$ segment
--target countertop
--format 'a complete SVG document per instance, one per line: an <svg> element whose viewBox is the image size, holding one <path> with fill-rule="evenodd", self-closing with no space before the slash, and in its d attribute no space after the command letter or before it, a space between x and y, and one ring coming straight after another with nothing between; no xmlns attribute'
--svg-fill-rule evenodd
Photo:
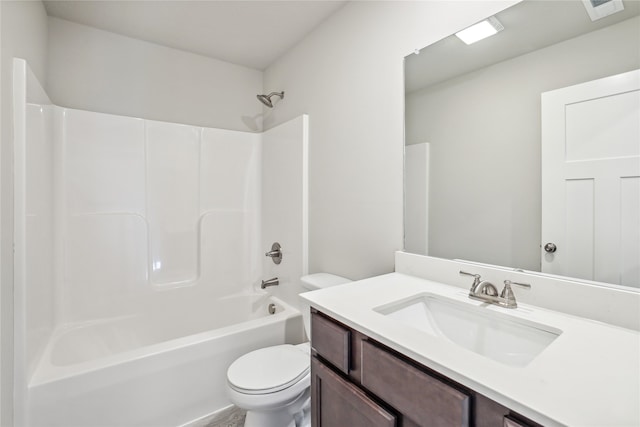
<svg viewBox="0 0 640 427"><path fill-rule="evenodd" d="M405 355L529 418L544 425L589 426L607 427L620 426L640 426L640 332L520 303L517 309L507 309L469 299L464 289L399 273L391 273L347 284L302 294L311 306ZM562 331L561 335L525 367L516 367L503 364L461 347L445 338L432 335L389 318L373 309L423 293L431 293L548 326Z"/></svg>

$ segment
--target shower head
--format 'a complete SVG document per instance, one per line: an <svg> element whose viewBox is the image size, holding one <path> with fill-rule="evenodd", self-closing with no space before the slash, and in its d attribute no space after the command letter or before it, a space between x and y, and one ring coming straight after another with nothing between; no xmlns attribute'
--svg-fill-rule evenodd
<svg viewBox="0 0 640 427"><path fill-rule="evenodd" d="M258 100L259 100L265 105L270 108L273 108L273 104L271 100L271 97L275 96L279 96L282 100L284 97L284 91L280 92L271 92L271 93L267 95L261 94L263 95L257 95Z"/></svg>

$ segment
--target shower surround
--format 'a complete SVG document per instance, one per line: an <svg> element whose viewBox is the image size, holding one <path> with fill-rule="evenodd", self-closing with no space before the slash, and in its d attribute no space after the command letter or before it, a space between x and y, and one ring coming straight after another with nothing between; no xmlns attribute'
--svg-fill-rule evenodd
<svg viewBox="0 0 640 427"><path fill-rule="evenodd" d="M298 278L306 272L306 191L307 119L305 115L261 134L206 128L62 108L51 104L24 62L16 59L15 221L16 227L16 418L27 425L181 425L228 406L223 390L225 369L237 356L261 346L302 341L302 325L297 306ZM283 245L284 259L280 266L271 266L263 254L276 239ZM279 288L259 291L259 281L269 275L280 277ZM276 314L269 315L267 305L276 305Z"/></svg>

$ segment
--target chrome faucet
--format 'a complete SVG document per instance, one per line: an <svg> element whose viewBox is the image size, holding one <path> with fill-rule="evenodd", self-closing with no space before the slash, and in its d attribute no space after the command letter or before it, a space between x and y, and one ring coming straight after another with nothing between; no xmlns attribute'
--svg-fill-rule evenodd
<svg viewBox="0 0 640 427"><path fill-rule="evenodd" d="M488 281L481 281L481 276L478 274L468 273L463 271L459 271L460 274L474 277L474 281L469 292L469 298L497 305L506 308L517 308L517 303L511 285L516 285L528 288L530 288L531 284L513 282L509 280L504 280L504 287L499 297L497 289L493 284Z"/></svg>
<svg viewBox="0 0 640 427"><path fill-rule="evenodd" d="M469 298L479 299L483 296L488 296L497 297L498 293L497 288L493 284L488 281L481 281L481 276L478 274L468 273L460 270L460 274L474 277L474 281L469 292Z"/></svg>
<svg viewBox="0 0 640 427"><path fill-rule="evenodd" d="M261 289L264 289L268 287L275 286L279 285L279 281L277 277L274 278L266 280L262 280L261 287Z"/></svg>

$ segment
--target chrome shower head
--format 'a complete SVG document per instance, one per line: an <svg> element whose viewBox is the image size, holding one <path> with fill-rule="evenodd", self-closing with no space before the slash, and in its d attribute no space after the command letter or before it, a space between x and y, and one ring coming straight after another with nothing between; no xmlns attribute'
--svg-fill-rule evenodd
<svg viewBox="0 0 640 427"><path fill-rule="evenodd" d="M280 92L271 92L271 93L267 95L261 94L263 95L257 95L257 99L259 100L265 105L270 108L273 108L273 104L271 100L272 95L273 96L279 96L282 100L284 97L284 91Z"/></svg>

